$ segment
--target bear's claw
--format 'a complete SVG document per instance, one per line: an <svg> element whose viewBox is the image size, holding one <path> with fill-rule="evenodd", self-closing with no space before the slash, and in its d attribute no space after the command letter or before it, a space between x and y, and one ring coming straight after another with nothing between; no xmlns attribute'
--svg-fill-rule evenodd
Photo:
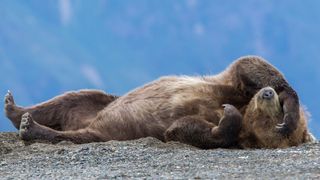
<svg viewBox="0 0 320 180"><path fill-rule="evenodd" d="M14 104L14 99L12 94L9 89L7 93L5 96L5 104L8 105L14 105L15 103Z"/></svg>
<svg viewBox="0 0 320 180"><path fill-rule="evenodd" d="M280 129L284 127L285 125L285 123L280 123L276 125L276 129Z"/></svg>

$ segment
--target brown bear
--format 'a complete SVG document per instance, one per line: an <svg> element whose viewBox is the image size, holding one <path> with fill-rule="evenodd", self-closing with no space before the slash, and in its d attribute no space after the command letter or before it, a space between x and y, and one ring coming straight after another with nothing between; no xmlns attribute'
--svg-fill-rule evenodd
<svg viewBox="0 0 320 180"><path fill-rule="evenodd" d="M35 106L24 108L15 105L12 95L8 93L5 98L5 111L7 116L19 130L20 137L24 140L42 139L57 142L63 140L69 140L76 143L84 143L114 140L130 140L149 136L157 138L163 141L175 140L202 148L233 147L250 147L267 148L286 147L303 143L311 140L306 124L306 119L303 111L299 104L298 96L278 70L260 57L252 56L246 56L237 60L224 71L217 75L197 77L179 76L164 77L134 90L120 97L112 96L100 91L88 90L67 93ZM264 99L268 94L273 97L268 100Z"/></svg>

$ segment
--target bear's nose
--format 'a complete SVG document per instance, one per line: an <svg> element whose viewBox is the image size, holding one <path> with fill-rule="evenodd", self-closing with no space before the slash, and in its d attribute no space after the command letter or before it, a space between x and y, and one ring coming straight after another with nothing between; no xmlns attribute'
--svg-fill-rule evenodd
<svg viewBox="0 0 320 180"><path fill-rule="evenodd" d="M274 93L273 90L269 89L266 89L264 90L262 95L263 99L270 99L274 97Z"/></svg>

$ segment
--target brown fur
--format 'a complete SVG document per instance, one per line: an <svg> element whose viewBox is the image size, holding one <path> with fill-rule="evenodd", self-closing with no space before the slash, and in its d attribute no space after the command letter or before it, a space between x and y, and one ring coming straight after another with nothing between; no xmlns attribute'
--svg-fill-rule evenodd
<svg viewBox="0 0 320 180"><path fill-rule="evenodd" d="M310 141L312 137L307 133L307 128L306 124L307 120L303 108L300 108L300 118L298 121L298 128L295 130L288 136L281 136L281 134L277 133L277 124L281 124L283 120L284 113L279 101L279 98L276 92L272 88L268 87L260 90L252 99L247 107L243 118L242 127L243 127L239 135L239 145L244 148L282 148L286 147L295 146ZM272 90L276 95L271 99L262 99L262 93L267 89Z"/></svg>
<svg viewBox="0 0 320 180"><path fill-rule="evenodd" d="M41 124L56 130L74 130L87 127L91 122L96 117L97 113L107 106L110 102L114 101L118 97L111 95L105 94L104 92L96 90L82 90L77 92L69 92L37 105L23 108L23 107L16 106L11 93L9 91L5 98L5 111L6 115L12 122L15 127L19 130L20 126L21 116L27 112L28 112L35 118L37 122Z"/></svg>
<svg viewBox="0 0 320 180"><path fill-rule="evenodd" d="M284 115L272 126L278 126L274 133L274 138L280 138L278 145L282 148L283 139L297 138L307 139L308 134L305 124L305 119L300 117L304 114L300 109L298 96L290 86L280 72L261 58L253 56L249 56L238 59L223 72L214 76L198 77L176 76L164 77L134 90L123 96L119 97L111 96L99 91L84 91L68 93L33 107L25 108L16 106L10 93L5 98L5 110L7 116L20 131L21 138L25 140L38 139L44 139L54 142L64 140L70 140L77 143L84 143L97 141L120 140L127 140L150 136L155 137L163 141L176 140L203 148L230 147L241 145L238 139L244 136L255 140L260 138L256 135L244 135L243 131L248 125L242 122L242 117L245 113L247 106L256 93L262 88L270 86L279 94L279 102ZM297 145L303 141L297 141L298 143L287 143L286 146ZM270 147L265 145L260 145L256 147ZM222 104L231 104L223 108ZM304 134L295 132L303 130ZM257 119L261 118L249 115ZM250 145L245 147L254 147Z"/></svg>

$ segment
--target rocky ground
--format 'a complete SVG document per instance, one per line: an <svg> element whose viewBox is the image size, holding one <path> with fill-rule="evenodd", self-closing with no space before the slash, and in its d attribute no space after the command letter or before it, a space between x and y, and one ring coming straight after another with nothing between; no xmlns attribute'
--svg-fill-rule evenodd
<svg viewBox="0 0 320 180"><path fill-rule="evenodd" d="M253 150L241 150L223 149L201 150L194 147L178 143L165 143L153 138L146 138L133 141L122 141L124 142L113 141L102 143L93 143L80 145L76 145L69 142L62 142L55 145L43 142L29 143L27 144L19 140L17 133L0 133L0 179L102 179L118 178L169 179L183 179L187 178L198 179L230 179L234 178L247 179L282 179L286 178L293 179L320 179L320 143L307 144L297 147L285 149L265 150L267 149Z"/></svg>

